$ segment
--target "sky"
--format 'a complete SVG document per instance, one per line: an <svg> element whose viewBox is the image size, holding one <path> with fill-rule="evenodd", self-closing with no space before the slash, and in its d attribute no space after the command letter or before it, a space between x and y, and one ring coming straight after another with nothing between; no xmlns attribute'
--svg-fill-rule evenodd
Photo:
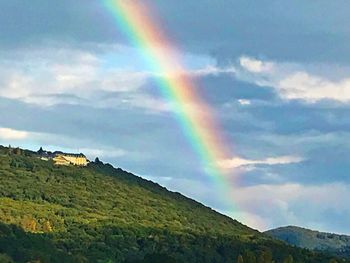
<svg viewBox="0 0 350 263"><path fill-rule="evenodd" d="M263 230L286 225L295 225L325 231L350 234L350 175L350 15L350 2L346 0L317 1L186 0L142 1L152 12L183 62L184 71L195 81L197 91L209 106L225 137L225 145L231 149L232 155L220 164L234 175L239 174L239 184L230 187L229 194L223 192L203 170L195 152L184 135L172 112L171 102L163 98L157 83L159 76L152 72L140 55L140 48L132 45L101 1L91 0L60 1L36 0L0 0L0 144L18 146L35 150L41 146L46 149L85 153L92 160L97 156L102 160L151 180L203 203L252 227ZM229 209L233 203L235 211Z"/></svg>

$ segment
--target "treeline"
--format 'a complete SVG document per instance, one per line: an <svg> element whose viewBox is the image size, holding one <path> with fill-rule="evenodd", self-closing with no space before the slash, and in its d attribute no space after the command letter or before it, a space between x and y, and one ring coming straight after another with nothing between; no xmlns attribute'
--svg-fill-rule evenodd
<svg viewBox="0 0 350 263"><path fill-rule="evenodd" d="M33 262L37 261L44 262L123 262L128 263L145 262L154 263L158 262L165 263L176 262L180 263L195 262L209 263L214 262L230 262L263 263L281 262L285 263L294 262L337 262L329 257L311 253L305 250L296 253L295 249L271 243L262 244L242 243L238 240L234 240L227 238L210 238L205 236L175 235L171 233L164 233L153 229L122 229L111 227L93 230L87 226L74 229L68 234L59 234L54 239L52 235L26 232L21 228L13 225L0 224L0 252L15 262Z"/></svg>

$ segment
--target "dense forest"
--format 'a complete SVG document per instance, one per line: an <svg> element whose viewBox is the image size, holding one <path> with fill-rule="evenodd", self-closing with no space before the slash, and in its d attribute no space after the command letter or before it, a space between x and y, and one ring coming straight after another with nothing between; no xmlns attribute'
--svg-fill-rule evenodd
<svg viewBox="0 0 350 263"><path fill-rule="evenodd" d="M163 263L172 262L185 263L198 262L202 263L241 262L249 263L332 262L350 262L344 259L338 259L328 255L293 247L249 228L236 221L178 193L171 192L157 184L98 161L92 162L86 167L56 166L50 161L41 161L34 152L4 147L0 147L0 262L141 262Z"/></svg>
<svg viewBox="0 0 350 263"><path fill-rule="evenodd" d="M313 250L318 251L326 252L337 256L346 257L350 258L350 236L321 232L294 226L289 226L285 227L282 227L264 232L273 237L286 242L292 245Z"/></svg>

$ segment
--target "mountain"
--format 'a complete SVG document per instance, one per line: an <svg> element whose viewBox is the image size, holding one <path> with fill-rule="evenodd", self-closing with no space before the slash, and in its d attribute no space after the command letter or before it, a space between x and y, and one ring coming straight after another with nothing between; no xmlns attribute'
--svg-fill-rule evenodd
<svg viewBox="0 0 350 263"><path fill-rule="evenodd" d="M350 236L333 234L315 231L299 227L293 226L287 226L267 231L265 233L280 240L284 241L292 245L313 250L321 251L325 251L331 253L335 255L346 257L350 257Z"/></svg>
<svg viewBox="0 0 350 263"><path fill-rule="evenodd" d="M52 161L40 160L34 152L25 150L0 147L0 262L145 262L160 263L175 262L182 263L201 262L244 262L248 263L287 262L334 262L331 256L293 247L267 236L178 193L172 192L161 186L99 161L93 162L86 167L68 166L55 166ZM350 262L344 259L337 262Z"/></svg>

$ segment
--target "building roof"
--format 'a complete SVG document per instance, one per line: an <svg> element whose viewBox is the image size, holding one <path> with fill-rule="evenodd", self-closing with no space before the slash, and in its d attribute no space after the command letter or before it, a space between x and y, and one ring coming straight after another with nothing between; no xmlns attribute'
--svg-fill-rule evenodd
<svg viewBox="0 0 350 263"><path fill-rule="evenodd" d="M74 157L83 157L87 158L86 157L83 153L77 153L79 154L73 153L67 153L59 151L55 151L54 153L53 151L53 155L62 155Z"/></svg>
<svg viewBox="0 0 350 263"><path fill-rule="evenodd" d="M86 158L86 156L82 153L67 153L60 151L51 152L49 151L43 150L41 147L37 153L41 156L45 156L45 157L49 156L50 157L54 157L58 155L63 155L73 157L79 157Z"/></svg>

